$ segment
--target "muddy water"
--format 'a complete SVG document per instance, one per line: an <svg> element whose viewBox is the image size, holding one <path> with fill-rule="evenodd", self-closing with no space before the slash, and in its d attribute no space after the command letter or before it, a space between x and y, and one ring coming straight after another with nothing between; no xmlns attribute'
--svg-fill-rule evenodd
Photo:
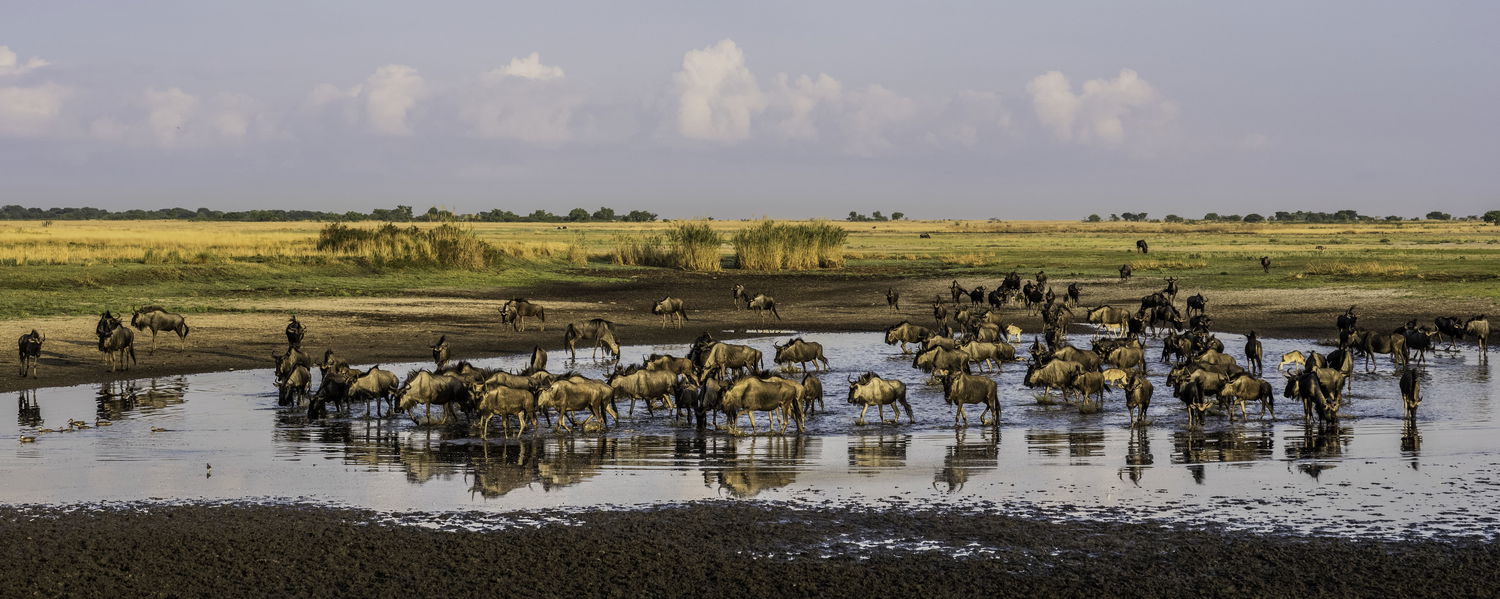
<svg viewBox="0 0 1500 599"><path fill-rule="evenodd" d="M1500 386L1471 348L1430 357L1424 370L1426 399L1415 427L1402 422L1395 374L1387 359L1375 374L1358 374L1339 429L1326 432L1304 426L1299 405L1281 404L1276 415L1234 423L1212 415L1203 430L1189 430L1178 402L1165 391L1163 365L1151 364L1159 392L1150 410L1151 426L1130 430L1119 393L1107 397L1103 413L1082 414L1067 405L1042 405L1020 382L1023 366L1009 363L999 374L1003 424L997 429L977 426L979 409L970 407L971 428L956 430L939 388L928 384L879 334L824 334L809 338L824 343L834 369L823 375L829 398L803 434L737 436L682 428L662 414L647 418L642 406L606 434L533 434L481 443L467 427L418 426L406 419L366 418L361 406L345 417L309 423L299 409L278 409L269 371L230 372L39 390L16 395L17 425L1 427L0 504L303 499L392 511L477 511L476 517L535 507L629 505L717 498L858 504L955 505L1042 517L1144 520L1354 536L1496 536L1500 521L1500 427L1492 407ZM855 411L842 399L844 377L868 370L907 381L918 424L879 424L872 409L869 426L854 426ZM1316 347L1308 340L1266 339L1265 355ZM626 362L654 352L684 353L683 346L625 347ZM518 367L524 355L483 361L482 366ZM60 433L70 419L111 424ZM778 336L749 341L769 355ZM595 375L605 367L583 359L577 369ZM1236 356L1241 339L1220 335Z"/></svg>

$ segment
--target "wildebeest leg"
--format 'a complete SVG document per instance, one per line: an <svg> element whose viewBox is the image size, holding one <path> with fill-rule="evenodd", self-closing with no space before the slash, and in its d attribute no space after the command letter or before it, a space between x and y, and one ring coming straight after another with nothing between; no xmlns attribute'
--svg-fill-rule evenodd
<svg viewBox="0 0 1500 599"><path fill-rule="evenodd" d="M493 413L488 413L481 417L478 423L481 440L487 440L487 435L489 428L489 423L493 416ZM502 428L505 424L502 416Z"/></svg>
<svg viewBox="0 0 1500 599"><path fill-rule="evenodd" d="M964 405L960 402L956 407L956 412L954 417L955 427L960 426L960 419L966 424L967 420L964 411Z"/></svg>
<svg viewBox="0 0 1500 599"><path fill-rule="evenodd" d="M865 416L870 405L866 403L862 408L860 414L855 423L857 425L862 426L866 424Z"/></svg>

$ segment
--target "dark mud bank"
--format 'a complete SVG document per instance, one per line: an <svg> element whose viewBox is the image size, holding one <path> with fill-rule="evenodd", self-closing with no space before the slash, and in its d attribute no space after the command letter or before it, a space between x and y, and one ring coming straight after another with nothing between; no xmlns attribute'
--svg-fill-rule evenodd
<svg viewBox="0 0 1500 599"><path fill-rule="evenodd" d="M127 509L0 508L0 584L8 596L543 596L813 596L1099 596L1182 597L1223 596L1479 596L1493 594L1500 549L1492 544L1443 541L1362 541L1241 533L1199 528L1093 522L1058 522L893 506L874 509L810 508L763 502L710 502L634 510L513 513L517 526L482 532L450 528L393 524L386 514L309 505L138 505Z"/></svg>

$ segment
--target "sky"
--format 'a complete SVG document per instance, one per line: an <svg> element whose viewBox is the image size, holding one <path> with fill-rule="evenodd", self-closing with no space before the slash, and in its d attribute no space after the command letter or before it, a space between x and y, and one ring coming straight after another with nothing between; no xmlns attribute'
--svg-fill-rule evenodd
<svg viewBox="0 0 1500 599"><path fill-rule="evenodd" d="M1500 4L1484 2L1001 2L767 1L740 4L697 2L226 2L14 2L0 9L0 204L124 208L305 208L340 211L407 205L471 212L489 210L647 209L668 218L841 217L852 211L904 212L911 218L1080 218L1091 213L1201 214L1353 209L1368 214L1417 216L1436 209L1466 216L1500 208Z"/></svg>

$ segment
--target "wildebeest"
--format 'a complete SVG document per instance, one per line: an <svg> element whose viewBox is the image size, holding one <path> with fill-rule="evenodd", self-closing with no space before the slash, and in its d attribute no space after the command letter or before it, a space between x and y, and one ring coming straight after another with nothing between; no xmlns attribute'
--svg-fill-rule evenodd
<svg viewBox="0 0 1500 599"><path fill-rule="evenodd" d="M988 365L997 370L1007 361L1014 361L1016 358L1015 347L1003 341L981 341L977 340L970 340L957 348L966 354L971 363L978 364L982 371Z"/></svg>
<svg viewBox="0 0 1500 599"><path fill-rule="evenodd" d="M1192 379L1185 379L1172 386L1174 395L1181 400L1188 415L1189 428L1201 426L1208 409L1213 406L1205 394L1200 382Z"/></svg>
<svg viewBox="0 0 1500 599"><path fill-rule="evenodd" d="M1066 295L1067 301L1076 306L1080 304L1081 292L1081 287L1078 283L1074 282L1067 285Z"/></svg>
<svg viewBox="0 0 1500 599"><path fill-rule="evenodd" d="M541 410L555 409L560 413L555 427L571 430L571 426L576 423L572 414L578 411L588 410L590 415L584 422L585 430L589 430L592 422L598 418L601 427L608 424L606 414L619 420L617 414L609 402L615 391L606 382L575 375L558 378L540 387L537 394L538 406Z"/></svg>
<svg viewBox="0 0 1500 599"><path fill-rule="evenodd" d="M1080 349L1071 345L1062 345L1048 354L1043 356L1044 361L1056 359L1074 362L1081 364L1088 370L1098 370L1102 363L1102 358L1096 352Z"/></svg>
<svg viewBox="0 0 1500 599"><path fill-rule="evenodd" d="M1071 390L1073 380L1085 372L1085 367L1078 363L1065 360L1054 359L1042 366L1038 366L1035 362L1028 365L1027 371L1023 379L1023 384L1029 388L1044 387L1044 397L1048 397L1054 388L1062 390L1065 401Z"/></svg>
<svg viewBox="0 0 1500 599"><path fill-rule="evenodd" d="M772 345L776 349L774 362L787 368L792 364L798 364L805 371L808 363L812 363L815 368L821 363L822 369L826 371L829 367L828 362L823 353L823 346L816 342L807 342L798 337L782 345Z"/></svg>
<svg viewBox="0 0 1500 599"><path fill-rule="evenodd" d="M890 311L895 312L900 310L899 304L900 294L894 291L894 289L889 287L886 291L885 296Z"/></svg>
<svg viewBox="0 0 1500 599"><path fill-rule="evenodd" d="M1262 345L1258 337L1256 332L1252 330L1246 336L1246 341L1244 351L1246 357L1248 369L1255 374L1260 374L1263 370L1263 356Z"/></svg>
<svg viewBox="0 0 1500 599"><path fill-rule="evenodd" d="M1044 270L1040 270L1035 274L1034 278L1037 288L1044 288L1047 286L1048 276Z"/></svg>
<svg viewBox="0 0 1500 599"><path fill-rule="evenodd" d="M1105 304L1091 310L1087 314L1087 322L1098 325L1108 333L1123 334L1129 314L1127 310Z"/></svg>
<svg viewBox="0 0 1500 599"><path fill-rule="evenodd" d="M744 376L733 380L720 394L720 409L729 419L730 432L738 432L738 420L741 415L748 415L754 433L758 431L754 416L755 411L767 412L769 428L775 429L776 413L780 414L780 430L785 431L789 421L795 421L800 432L802 430L803 420L800 401L804 388L799 384L780 377L761 374Z"/></svg>
<svg viewBox="0 0 1500 599"><path fill-rule="evenodd" d="M154 353L156 345L156 336L159 331L170 331L176 333L181 341L185 341L190 329L182 315L168 312L157 306L146 306L134 312L131 319L131 325L138 331L150 329L152 333L152 341L150 353Z"/></svg>
<svg viewBox="0 0 1500 599"><path fill-rule="evenodd" d="M528 374L545 371L548 360L548 355L546 351L539 346L534 346L528 365L523 374Z"/></svg>
<svg viewBox="0 0 1500 599"><path fill-rule="evenodd" d="M381 369L378 365L374 365L362 372L350 371L357 375L355 379L345 390L344 400L349 403L360 401L366 402L366 414L368 418L370 403L373 401L377 417L381 415L380 409L382 401L390 401L394 409L394 395L399 386L399 382L395 373Z"/></svg>
<svg viewBox="0 0 1500 599"><path fill-rule="evenodd" d="M966 426L968 422L964 408L965 404L980 404L986 406L981 415L981 425L998 425L1000 410L998 398L998 389L995 381L987 377L963 373L956 373L942 378L945 402L955 407L955 426Z"/></svg>
<svg viewBox="0 0 1500 599"><path fill-rule="evenodd" d="M295 315L292 315L284 331L287 339L289 347L300 347L306 331L304 325L297 319Z"/></svg>
<svg viewBox="0 0 1500 599"><path fill-rule="evenodd" d="M121 325L117 318L110 321L114 327L99 337L98 350L104 354L106 363L110 371L121 370L128 370L126 363L127 355L131 364L137 363L133 345L134 335L130 329Z"/></svg>
<svg viewBox="0 0 1500 599"><path fill-rule="evenodd" d="M1106 353L1100 354L1104 361L1118 368L1125 370L1137 370L1144 374L1146 370L1144 349L1137 347L1123 346L1114 348Z"/></svg>
<svg viewBox="0 0 1500 599"><path fill-rule="evenodd" d="M1466 321L1465 326L1466 334L1475 337L1479 347L1481 359L1487 359L1488 345L1488 337L1490 333L1490 327L1485 315L1481 314Z"/></svg>
<svg viewBox="0 0 1500 599"><path fill-rule="evenodd" d="M1421 385L1420 378L1415 369L1407 368L1403 372L1399 382L1405 413L1405 417L1409 420L1415 420L1417 409L1421 402Z"/></svg>
<svg viewBox="0 0 1500 599"><path fill-rule="evenodd" d="M1358 316L1355 313L1356 306L1351 305L1345 312L1337 317L1336 322L1337 328L1341 331L1353 332L1357 325Z"/></svg>
<svg viewBox="0 0 1500 599"><path fill-rule="evenodd" d="M1133 270L1128 263L1122 265L1119 269L1119 279L1124 280L1131 278L1133 274Z"/></svg>
<svg viewBox="0 0 1500 599"><path fill-rule="evenodd" d="M653 370L633 366L628 369L614 371L607 377L606 382L613 390L612 400L621 398L629 400L629 414L633 415L634 404L636 400L644 401L649 414L654 415L653 402L660 401L668 410L676 410L671 396L677 379L676 374L663 370Z"/></svg>
<svg viewBox="0 0 1500 599"><path fill-rule="evenodd" d="M940 302L934 302L933 307L933 315L936 322L941 325L941 324L945 323L948 316L948 312L946 306Z"/></svg>
<svg viewBox="0 0 1500 599"><path fill-rule="evenodd" d="M471 391L465 379L458 376L446 374L437 374L426 371L413 371L396 391L399 410L408 413L414 422L419 423L410 408L422 403L425 407L424 417L430 421L430 409L433 404L443 406L444 414L440 424L447 424L452 416L454 404L466 410L473 399Z"/></svg>
<svg viewBox="0 0 1500 599"><path fill-rule="evenodd" d="M680 329L683 322L689 320L682 300L668 296L655 303L652 307L652 313L661 317L662 327L665 328L670 324L674 325Z"/></svg>
<svg viewBox="0 0 1500 599"><path fill-rule="evenodd" d="M274 372L278 386L296 367L309 368L315 366L311 356L294 347L289 347L281 356L274 353L270 354L277 367Z"/></svg>
<svg viewBox="0 0 1500 599"><path fill-rule="evenodd" d="M29 374L35 377L37 369L42 345L46 337L34 329L28 333L21 335L18 340L18 346L19 376L23 378Z"/></svg>
<svg viewBox="0 0 1500 599"><path fill-rule="evenodd" d="M865 416L869 407L873 405L877 407L878 417L883 421L895 424L899 423L900 411L893 405L893 420L885 420L883 410L886 405L897 404L905 408L910 422L915 423L913 411L907 400L907 387L901 380L887 380L871 372L866 372L857 379L849 379L848 403L863 406L854 424L861 426L866 424Z"/></svg>
<svg viewBox="0 0 1500 599"><path fill-rule="evenodd" d="M1349 336L1351 347L1359 351L1365 358L1367 372L1373 372L1375 368L1375 354L1389 354L1394 365L1406 366L1407 362L1406 349L1406 337L1401 334L1382 334L1367 330L1357 330Z"/></svg>
<svg viewBox="0 0 1500 599"><path fill-rule="evenodd" d="M1233 421L1233 407L1237 405L1243 421L1247 418L1244 404L1248 401L1259 401L1259 415L1264 415L1268 410L1274 419L1274 392L1269 382L1246 375L1239 375L1230 378L1218 395L1229 403L1227 414Z"/></svg>
<svg viewBox="0 0 1500 599"><path fill-rule="evenodd" d="M309 370L306 366L294 365L288 369L286 376L280 377L276 384L278 388L278 404L284 406L292 404L296 397L306 397L311 378ZM281 365L278 364L278 371Z"/></svg>
<svg viewBox="0 0 1500 599"><path fill-rule="evenodd" d="M816 374L809 373L804 375L801 384L803 387L802 401L803 399L804 412L810 412L814 410L813 405L816 401L818 411L824 409L824 389L820 379Z"/></svg>
<svg viewBox="0 0 1500 599"><path fill-rule="evenodd" d="M950 283L950 293L953 304L957 304L961 298L966 297L968 292L966 289L959 285L958 281L952 280Z"/></svg>
<svg viewBox="0 0 1500 599"><path fill-rule="evenodd" d="M437 342L430 347L433 359L438 369L444 369L450 358L450 351L446 341L446 336L442 335Z"/></svg>
<svg viewBox="0 0 1500 599"><path fill-rule="evenodd" d="M510 323L516 331L525 331L525 323L527 318L536 318L539 322L539 330L544 331L546 319L544 307L538 304L534 304L525 298L514 298L503 303L500 311L502 323Z"/></svg>
<svg viewBox="0 0 1500 599"><path fill-rule="evenodd" d="M968 296L971 305L977 305L983 303L985 300L985 286L980 285L969 291Z"/></svg>
<svg viewBox="0 0 1500 599"><path fill-rule="evenodd" d="M970 360L970 355L960 350L936 346L932 346L916 354L913 360L912 366L932 374L936 377L964 371Z"/></svg>
<svg viewBox="0 0 1500 599"><path fill-rule="evenodd" d="M1268 273L1271 266L1271 261L1269 256L1261 256L1260 259L1260 263L1263 269L1263 272Z"/></svg>
<svg viewBox="0 0 1500 599"><path fill-rule="evenodd" d="M571 359L576 361L576 346L579 341L590 340L594 342L591 358L597 359L597 352L600 347L604 347L614 359L618 360L620 356L620 348L615 335L615 327L613 322L600 318L595 318L571 323L566 326L564 343L569 351Z"/></svg>
<svg viewBox="0 0 1500 599"><path fill-rule="evenodd" d="M1200 292L1187 298L1187 315L1190 317L1196 314L1204 314L1206 306L1207 300Z"/></svg>
<svg viewBox="0 0 1500 599"><path fill-rule="evenodd" d="M885 344L890 345L899 344L902 354L910 353L906 343L921 343L933 334L932 330L903 320L898 324L888 328L885 335Z"/></svg>
<svg viewBox="0 0 1500 599"><path fill-rule="evenodd" d="M763 364L763 355L760 350L744 345L716 342L703 351L700 366L706 371L727 375L735 371L746 372L761 369Z"/></svg>
<svg viewBox="0 0 1500 599"><path fill-rule="evenodd" d="M501 417L502 435L508 437L509 417L513 416L519 421L518 437L524 433L528 421L535 422L538 403L535 394L528 389L518 389L499 384L479 383L472 383L470 391L477 400L478 425L481 439L486 439L491 419L496 416Z"/></svg>
<svg viewBox="0 0 1500 599"><path fill-rule="evenodd" d="M1166 286L1161 292L1168 300L1170 302L1174 302L1179 289L1178 286L1179 279L1175 277L1169 277L1165 278Z"/></svg>
<svg viewBox="0 0 1500 599"><path fill-rule="evenodd" d="M736 283L732 288L732 300L737 310L746 308L750 300L750 296L746 288L743 284Z"/></svg>
<svg viewBox="0 0 1500 599"><path fill-rule="evenodd" d="M1448 342L1448 349L1455 349L1457 343L1463 339L1466 334L1465 325L1464 321L1457 317L1448 316L1450 317L1438 317L1433 320L1440 340L1446 337Z"/></svg>
<svg viewBox="0 0 1500 599"><path fill-rule="evenodd" d="M1433 337L1437 335L1436 331L1426 327L1413 330L1407 330L1401 334L1405 339L1406 346L1408 353L1415 352L1417 363L1425 363L1425 358L1427 351L1434 349L1433 344Z"/></svg>
<svg viewBox="0 0 1500 599"><path fill-rule="evenodd" d="M329 371L341 368L348 368L348 362L336 356L331 348L326 350L321 362L317 365L325 376Z"/></svg>
<svg viewBox="0 0 1500 599"><path fill-rule="evenodd" d="M1093 404L1102 408L1103 400L1103 394L1108 388L1101 372L1089 370L1079 374L1074 377L1070 386L1071 390L1078 392L1082 397L1082 403L1088 404L1091 395L1097 397L1099 403Z"/></svg>
<svg viewBox="0 0 1500 599"><path fill-rule="evenodd" d="M1146 413L1154 392L1154 385L1144 376L1128 376L1120 387L1125 393L1127 410L1132 428L1145 421Z"/></svg>
<svg viewBox="0 0 1500 599"><path fill-rule="evenodd" d="M763 294L757 294L748 304L749 308L756 311L758 316L763 317L768 310L776 320L781 320L776 307L776 302L774 298Z"/></svg>
<svg viewBox="0 0 1500 599"><path fill-rule="evenodd" d="M677 375L692 375L694 364L690 358L682 357L675 357L669 354L652 354L643 359L643 366L648 369L665 371Z"/></svg>
<svg viewBox="0 0 1500 599"><path fill-rule="evenodd" d="M1138 251L1143 254L1147 254L1149 249L1148 245L1146 240L1142 239L1137 240L1135 244Z"/></svg>
<svg viewBox="0 0 1500 599"><path fill-rule="evenodd" d="M1286 372L1287 383L1283 395L1289 399L1301 399L1304 407L1304 419L1310 420L1315 416L1323 425L1330 425L1336 422L1340 396L1336 391L1342 384L1342 380L1330 381L1324 379L1338 377L1325 377L1318 371L1327 371L1336 375L1330 369L1306 369L1298 373Z"/></svg>

